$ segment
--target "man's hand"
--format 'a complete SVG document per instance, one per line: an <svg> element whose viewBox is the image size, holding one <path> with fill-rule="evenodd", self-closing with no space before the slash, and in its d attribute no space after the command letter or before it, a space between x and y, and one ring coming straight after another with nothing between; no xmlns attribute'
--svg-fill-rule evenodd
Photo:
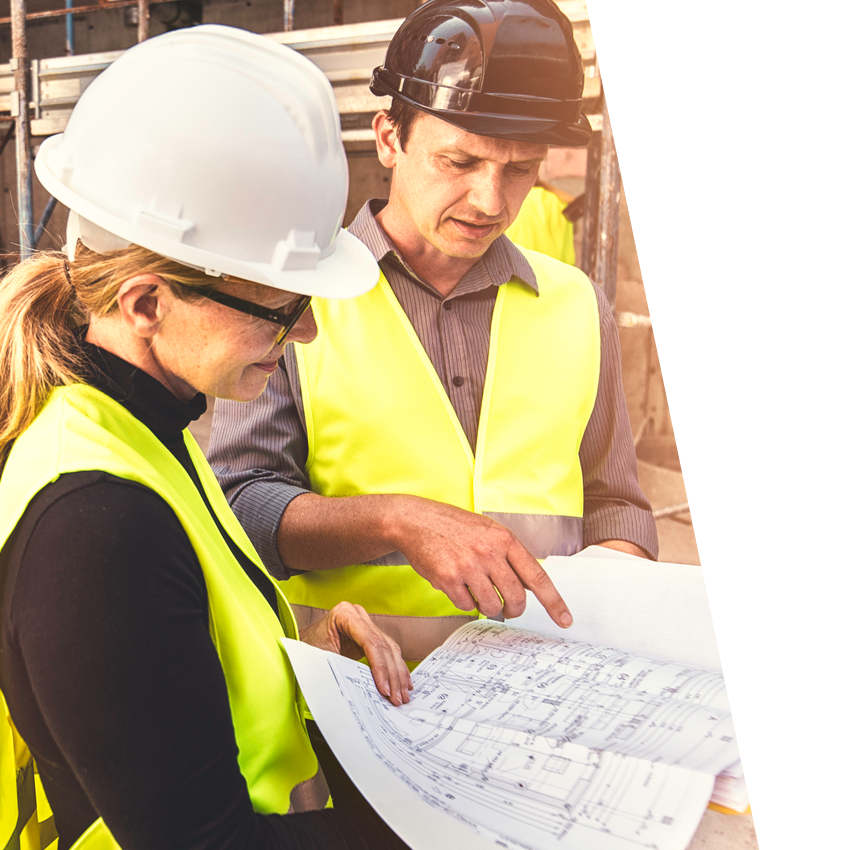
<svg viewBox="0 0 850 850"><path fill-rule="evenodd" d="M525 609L525 590L533 592L555 623L564 628L573 623L570 611L542 567L511 531L489 518L441 502L412 495L380 494L330 498L307 492L292 500L284 513L276 537L282 562L292 570L326 570L369 561L399 550L418 573L463 610L479 610L486 616L497 616L502 610L507 618L519 616Z"/></svg>
<svg viewBox="0 0 850 850"><path fill-rule="evenodd" d="M409 702L409 692L412 688L410 673L403 659L398 645L375 625L361 606L346 602L340 602L325 617L300 632L301 640L313 646L354 659L367 658L378 691L396 706Z"/></svg>
<svg viewBox="0 0 850 850"><path fill-rule="evenodd" d="M477 610L491 618L502 612L506 618L518 617L526 608L526 589L534 593L556 624L563 627L571 625L572 617L564 601L539 563L511 531L490 518L433 500L409 497L399 516L401 522L398 546L414 569L437 589L445 593L455 606L463 610Z"/></svg>

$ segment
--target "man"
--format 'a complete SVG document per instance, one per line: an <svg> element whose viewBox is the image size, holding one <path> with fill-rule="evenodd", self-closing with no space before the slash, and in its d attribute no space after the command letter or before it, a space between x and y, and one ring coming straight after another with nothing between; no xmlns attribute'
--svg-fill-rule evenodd
<svg viewBox="0 0 850 850"><path fill-rule="evenodd" d="M569 22L550 0L476 0L455 6L450 0L431 0L408 17L392 39L384 65L373 74L372 92L394 95L391 110L378 112L373 122L380 161L393 171L389 202L369 201L349 229L372 250L384 273L370 295L344 302L313 304L320 335L311 346L289 346L265 394L249 407L219 404L215 412L210 458L234 508L274 576L289 577L285 591L304 626L342 597L362 604L401 645L407 661L418 662L476 610L488 616L517 616L524 609L526 588L534 592L557 623L568 626L572 616L536 560L551 554L571 554L592 543L654 558L658 547L650 508L637 483L636 464L621 384L616 326L604 298L581 272L542 255L522 252L503 236L535 181L548 144L585 145L591 130L580 110L584 74Z"/></svg>

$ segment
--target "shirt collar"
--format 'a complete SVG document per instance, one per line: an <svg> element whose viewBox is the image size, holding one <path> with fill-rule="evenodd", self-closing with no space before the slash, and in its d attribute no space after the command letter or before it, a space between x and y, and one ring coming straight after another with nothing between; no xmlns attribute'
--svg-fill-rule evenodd
<svg viewBox="0 0 850 850"><path fill-rule="evenodd" d="M406 263L396 247L375 217L389 203L384 199L371 199L360 210L347 229L367 246L380 265L391 262L402 269L406 275L423 284ZM516 278L539 295L539 290L535 274L523 253L506 236L501 235L492 243L479 262L483 264L488 284L497 286ZM481 279L480 270L477 263L458 285L455 294L461 294L467 279ZM472 286L476 289L481 286Z"/></svg>

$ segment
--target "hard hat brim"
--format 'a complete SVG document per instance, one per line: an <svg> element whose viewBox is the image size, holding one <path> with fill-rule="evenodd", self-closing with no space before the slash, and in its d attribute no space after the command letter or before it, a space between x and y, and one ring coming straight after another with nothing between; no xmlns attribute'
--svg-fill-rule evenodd
<svg viewBox="0 0 850 850"><path fill-rule="evenodd" d="M516 115L435 108L424 104L404 92L397 91L389 84L382 73L383 67L375 68L369 90L378 97L387 95L401 100L420 111L445 121L475 135L524 142L573 147L586 146L590 141L593 131L588 119L582 112L574 119L558 121L538 116Z"/></svg>
<svg viewBox="0 0 850 850"><path fill-rule="evenodd" d="M48 137L41 145L33 167L38 179L57 200L109 233L187 266L204 270L214 276L225 274L285 291L319 297L350 298L363 294L376 285L379 277L379 268L373 255L365 245L345 230L340 230L333 243L333 250L325 257L318 260L314 268L299 270L280 270L267 261L222 256L150 231L136 223L114 215L74 192L59 176L62 160L60 149L62 135Z"/></svg>
<svg viewBox="0 0 850 850"><path fill-rule="evenodd" d="M493 138L522 142L569 147L582 147L588 144L592 136L593 130L586 116L582 113L576 123L556 122L541 118L458 112L428 108L402 97L413 107L473 134Z"/></svg>

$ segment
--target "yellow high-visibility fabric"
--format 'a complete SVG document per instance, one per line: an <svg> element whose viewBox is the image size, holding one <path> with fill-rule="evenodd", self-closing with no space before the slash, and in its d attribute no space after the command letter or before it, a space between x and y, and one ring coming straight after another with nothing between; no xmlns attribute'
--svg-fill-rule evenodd
<svg viewBox="0 0 850 850"><path fill-rule="evenodd" d="M595 401L600 369L599 309L591 283L581 271L534 252L525 252L537 276L539 295L516 279L499 287L492 321L487 373L474 455L443 387L414 330L383 276L375 289L353 300L313 302L319 338L309 345L295 345L309 447L307 464L312 490L326 496L390 493L416 494L473 511L582 517L584 485L577 451ZM357 565L295 576L285 585L291 604L326 610L342 599L362 604L370 613L411 618L411 629L417 617L448 617L464 614L410 567Z"/></svg>
<svg viewBox="0 0 850 850"><path fill-rule="evenodd" d="M120 850L119 845L112 835L102 818L98 818L80 837L72 846L71 850Z"/></svg>
<svg viewBox="0 0 850 850"><path fill-rule="evenodd" d="M4 698L0 691L0 705L3 711L3 722L0 731L0 848L10 846L14 837L19 843L20 847L40 850L39 835L33 772L34 768L30 754L23 740L15 729Z"/></svg>
<svg viewBox="0 0 850 850"><path fill-rule="evenodd" d="M16 441L10 453L0 483L0 546L4 545L33 496L63 473L97 469L144 485L160 495L174 511L200 561L208 593L210 632L223 668L239 751L238 759L255 810L264 813L284 813L299 800L289 798L296 787L317 775L318 764L307 737L295 676L278 640L283 636L297 637L297 627L290 607L278 589L279 618L232 554L190 477L177 460L148 429L119 404L91 386L78 385L56 389L32 424ZM197 443L186 430L185 442L206 494L222 526L241 549L265 573L265 568L226 502L222 492Z"/></svg>
<svg viewBox="0 0 850 850"><path fill-rule="evenodd" d="M515 220L505 233L512 241L522 247L542 253L571 265L575 264L574 226L572 222L563 215L565 204L555 193L541 186L534 186L526 198Z"/></svg>
<svg viewBox="0 0 850 850"><path fill-rule="evenodd" d="M13 727L10 715L3 696L0 691L0 706L3 710L3 722L0 728L0 846L5 848L15 829L18 818L17 780L18 770L24 769L29 759L28 751L21 751L23 743L17 747L17 734Z"/></svg>
<svg viewBox="0 0 850 850"><path fill-rule="evenodd" d="M2 713L2 725L0 729L0 848L19 848L23 850L52 850L57 841L50 808L46 801L40 779L28 748L15 728L4 697L0 691L0 709Z"/></svg>

